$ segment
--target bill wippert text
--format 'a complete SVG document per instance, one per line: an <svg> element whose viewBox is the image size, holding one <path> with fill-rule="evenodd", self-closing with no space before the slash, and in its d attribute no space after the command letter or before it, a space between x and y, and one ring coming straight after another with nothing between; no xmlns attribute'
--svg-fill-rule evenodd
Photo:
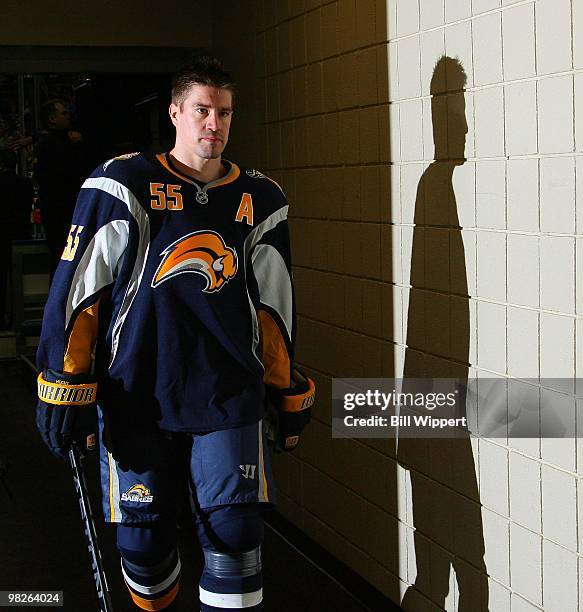
<svg viewBox="0 0 583 612"><path fill-rule="evenodd" d="M344 425L348 427L397 427L401 428L414 427L437 429L449 427L467 427L467 417L449 418L437 418L426 415L397 415L387 416L373 415L366 417L359 417L351 415L344 416Z"/></svg>

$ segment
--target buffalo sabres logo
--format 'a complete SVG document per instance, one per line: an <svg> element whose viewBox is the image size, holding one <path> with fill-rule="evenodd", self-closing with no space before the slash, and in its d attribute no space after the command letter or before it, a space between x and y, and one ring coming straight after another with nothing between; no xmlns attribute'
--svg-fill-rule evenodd
<svg viewBox="0 0 583 612"><path fill-rule="evenodd" d="M103 170L106 171L108 166L115 161L122 160L126 160L136 156L140 154L140 152L131 152L133 153L129 153L118 156L108 160L103 164Z"/></svg>
<svg viewBox="0 0 583 612"><path fill-rule="evenodd" d="M212 231L199 231L183 236L168 247L160 254L163 258L152 280L151 286L156 287L163 282L181 273L196 273L204 277L206 281L204 292L210 293L220 290L237 272L237 255L234 249L226 246L224 240L219 234Z"/></svg>
<svg viewBox="0 0 583 612"><path fill-rule="evenodd" d="M265 175L258 171L254 169L248 169L247 171L246 169L246 173L249 177L256 178L266 178Z"/></svg>
<svg viewBox="0 0 583 612"><path fill-rule="evenodd" d="M127 492L122 493L121 498L122 501L129 501L141 503L151 503L153 500L150 489L146 487L142 484L135 484L126 491Z"/></svg>

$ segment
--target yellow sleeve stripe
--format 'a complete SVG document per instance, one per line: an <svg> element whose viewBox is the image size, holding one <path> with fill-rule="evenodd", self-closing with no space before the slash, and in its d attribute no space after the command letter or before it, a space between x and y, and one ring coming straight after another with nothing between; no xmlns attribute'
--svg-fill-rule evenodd
<svg viewBox="0 0 583 612"><path fill-rule="evenodd" d="M64 405L79 406L92 404L96 401L97 387L97 383L76 384L69 384L63 381L55 382L51 382L44 380L42 373L37 377L38 397L42 402L58 405Z"/></svg>
<svg viewBox="0 0 583 612"><path fill-rule="evenodd" d="M290 369L290 359L285 342L278 326L270 314L263 310L258 310L258 319L260 331L262 362L265 369L263 380L264 383L279 389L286 389L291 386Z"/></svg>
<svg viewBox="0 0 583 612"><path fill-rule="evenodd" d="M73 374L87 373L90 370L92 358L92 353L97 339L98 331L98 315L99 307L102 295L100 295L96 302L92 304L79 313L74 323L70 333L66 350L64 357L63 369L64 373Z"/></svg>

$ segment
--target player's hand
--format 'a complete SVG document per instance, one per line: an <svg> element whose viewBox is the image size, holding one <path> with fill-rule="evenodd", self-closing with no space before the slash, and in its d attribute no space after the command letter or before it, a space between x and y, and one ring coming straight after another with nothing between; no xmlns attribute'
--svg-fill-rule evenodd
<svg viewBox="0 0 583 612"><path fill-rule="evenodd" d="M95 400L97 384L89 375L75 375L65 374L52 370L46 370L38 376L38 400L36 412L36 424L43 440L54 455L65 460L72 443L77 442L83 448L89 448L91 437L96 432L95 411Z"/></svg>
<svg viewBox="0 0 583 612"><path fill-rule="evenodd" d="M272 442L275 452L292 451L298 446L303 428L309 423L311 415L311 408L315 399L315 386L312 380L294 368L292 372L292 385L289 389L281 390L268 389L268 395L267 424L266 428L268 440Z"/></svg>

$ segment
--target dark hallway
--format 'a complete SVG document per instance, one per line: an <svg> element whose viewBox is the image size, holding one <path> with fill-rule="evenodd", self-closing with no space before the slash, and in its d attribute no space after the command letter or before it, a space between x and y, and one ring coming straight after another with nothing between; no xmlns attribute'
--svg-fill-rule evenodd
<svg viewBox="0 0 583 612"><path fill-rule="evenodd" d="M33 378L26 366L16 361L1 361L0 366L0 397L3 407L0 416L0 466L8 464L0 490L1 511L0 550L0 591L63 590L64 610L74 612L97 610L98 606L70 469L47 452L38 434L34 422L34 404ZM340 610L348 612L360 612L377 608L361 604L348 593L350 585L342 587L316 568L268 526L265 535L264 556L265 610L275 612ZM92 493L92 502L115 612L133 611L121 574L113 529L104 526L100 508L96 456L91 456L86 463L88 483ZM198 601L196 597L197 581L201 568L198 545L193 529L183 528L180 541L180 551L183 569L179 599L181 610L196 610Z"/></svg>

